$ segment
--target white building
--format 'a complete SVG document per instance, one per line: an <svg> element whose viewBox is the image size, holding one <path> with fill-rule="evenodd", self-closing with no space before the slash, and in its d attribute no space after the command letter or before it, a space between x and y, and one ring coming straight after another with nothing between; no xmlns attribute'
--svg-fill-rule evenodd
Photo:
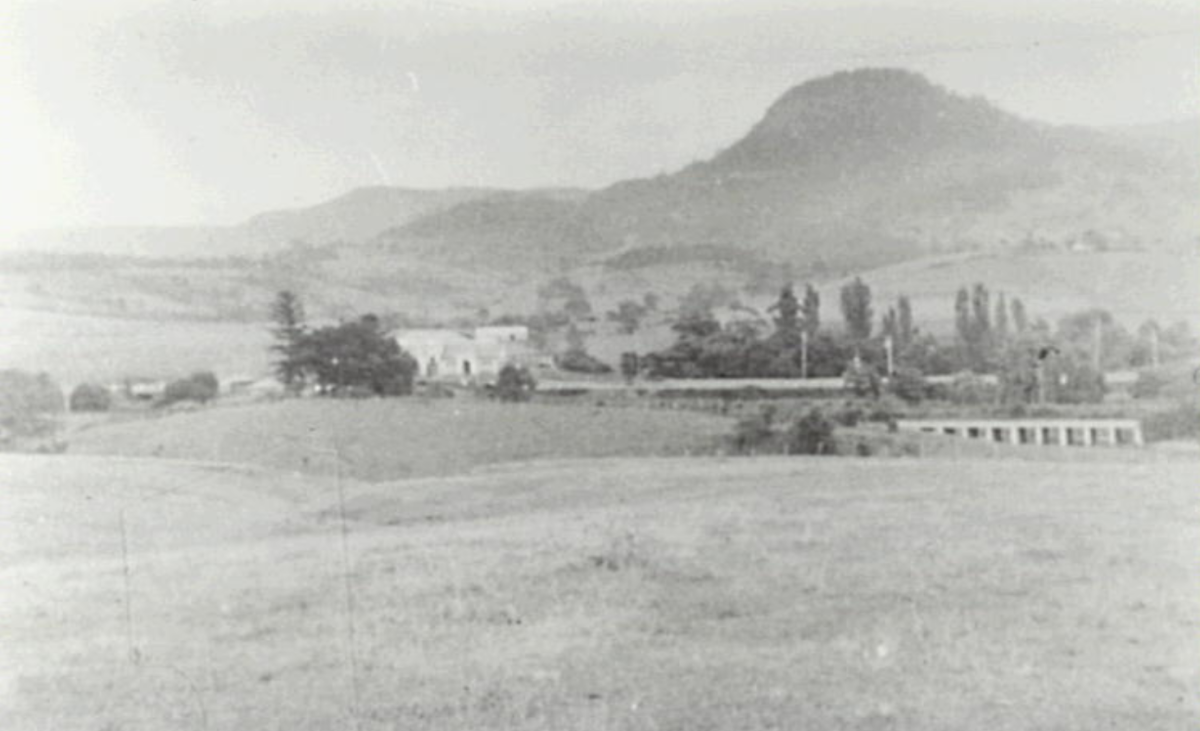
<svg viewBox="0 0 1200 731"><path fill-rule="evenodd" d="M418 378L424 380L444 380L465 382L494 379L506 364L513 363L529 366L533 363L535 355L528 343L528 329L523 326L492 326L478 328L470 332L448 329L420 329L403 331L396 336L396 341L403 350L412 355L419 365Z"/></svg>

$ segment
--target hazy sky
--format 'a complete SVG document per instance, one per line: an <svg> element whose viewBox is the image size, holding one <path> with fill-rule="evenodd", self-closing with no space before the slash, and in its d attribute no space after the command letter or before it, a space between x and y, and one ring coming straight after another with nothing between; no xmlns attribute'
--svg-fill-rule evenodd
<svg viewBox="0 0 1200 731"><path fill-rule="evenodd" d="M846 0L617 0L613 1L397 0L380 1L254 0L0 0L0 229L49 225L231 223L266 209L310 204L363 185L601 186L626 177L654 175L709 155L740 137L787 88L815 76L858 66L904 66L958 92L984 95L1009 111L1045 121L1102 125L1150 122L1200 115L1200 10L1193 0L908 1L863 3Z"/></svg>

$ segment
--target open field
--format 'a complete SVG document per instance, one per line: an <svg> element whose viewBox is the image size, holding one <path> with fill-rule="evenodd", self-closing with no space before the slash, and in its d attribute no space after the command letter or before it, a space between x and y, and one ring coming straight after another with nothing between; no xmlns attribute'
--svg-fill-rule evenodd
<svg viewBox="0 0 1200 731"><path fill-rule="evenodd" d="M269 369L270 332L266 324L229 323L179 320L137 320L4 308L0 312L0 368L18 368L36 372L48 372L65 388L82 381L105 382L139 376L166 378L182 377L198 370L212 370L222 377L243 374L256 375Z"/></svg>
<svg viewBox="0 0 1200 731"><path fill-rule="evenodd" d="M710 450L715 440L733 430L731 419L690 412L649 412L575 405L504 404L465 398L429 400L410 398L378 400L296 400L240 407L219 408L95 427L69 436L70 452L254 464L294 472L333 474L339 462L344 473L367 481L462 472L479 465L534 459L625 456L667 456Z"/></svg>
<svg viewBox="0 0 1200 731"><path fill-rule="evenodd" d="M345 481L347 536L341 543L335 481L204 464L71 456L3 456L5 500L0 502L0 648L0 727L7 729L592 729L1183 729L1200 722L1200 607L1194 465L1054 465L805 459L604 460L520 465L458 477L375 484Z"/></svg>

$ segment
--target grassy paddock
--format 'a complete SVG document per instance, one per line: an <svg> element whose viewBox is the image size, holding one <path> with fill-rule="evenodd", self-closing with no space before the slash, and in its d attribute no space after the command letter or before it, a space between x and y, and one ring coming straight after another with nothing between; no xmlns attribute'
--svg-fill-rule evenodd
<svg viewBox="0 0 1200 731"><path fill-rule="evenodd" d="M732 428L729 419L688 412L649 413L584 406L553 406L538 404L505 404L465 398L429 400L406 398L402 399L342 400L308 399L230 408L210 408L199 412L124 422L80 431L70 436L70 452L245 463L307 473L333 473L339 464L346 475L369 481L461 472L483 464L551 458L631 456L668 456L713 451L717 441Z"/></svg>
<svg viewBox="0 0 1200 731"><path fill-rule="evenodd" d="M262 471L161 461L0 456L6 486L0 522L21 528L0 532L4 621L0 623L0 727L7 729L527 729L998 729L1195 728L1200 719L1200 654L1195 473L1192 465L1052 464L820 459L605 460L499 467L472 476L344 485L349 530L343 555L333 480L288 478Z"/></svg>

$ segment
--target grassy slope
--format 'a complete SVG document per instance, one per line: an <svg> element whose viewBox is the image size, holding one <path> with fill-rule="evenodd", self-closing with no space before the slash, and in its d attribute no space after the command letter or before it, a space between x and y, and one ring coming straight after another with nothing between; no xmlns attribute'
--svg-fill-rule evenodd
<svg viewBox="0 0 1200 731"><path fill-rule="evenodd" d="M460 472L479 465L542 458L676 455L708 445L713 439L732 430L729 419L688 412L651 412L571 406L492 403L461 398L430 401L415 399L348 401L308 400L209 410L96 427L70 437L70 452L191 459L254 464L298 472L332 473L336 461L332 450L341 450L345 474L368 480Z"/></svg>
<svg viewBox="0 0 1200 731"><path fill-rule="evenodd" d="M1065 314L1093 307L1107 308L1131 329L1152 316L1163 323L1196 319L1200 314L1195 292L1200 291L1200 259L1172 254L1141 252L1095 253L982 254L927 258L864 272L861 276L872 288L877 312L882 312L901 295L911 296L918 325L929 331L953 331L954 296L959 287L983 281L994 295L1000 292L1023 299L1031 319L1044 316L1051 324ZM838 280L820 288L827 318L836 318L837 293L846 280Z"/></svg>
<svg viewBox="0 0 1200 731"><path fill-rule="evenodd" d="M105 382L132 376L181 377L197 370L213 370L220 376L261 373L269 368L270 334L265 324L224 323L213 322L130 320L2 308L0 312L0 368L16 368L49 372L65 387L83 380Z"/></svg>
<svg viewBox="0 0 1200 731"><path fill-rule="evenodd" d="M497 470L474 476L377 485L347 484L354 643L351 651L332 484L178 463L3 456L6 491L0 522L43 526L0 535L5 622L0 623L0 725L7 729L350 729L355 692L361 729L610 729L783 728L870 729L1189 728L1200 720L1197 626L1194 465L1041 465L800 459L570 462ZM124 508L129 592L124 591L119 511Z"/></svg>

